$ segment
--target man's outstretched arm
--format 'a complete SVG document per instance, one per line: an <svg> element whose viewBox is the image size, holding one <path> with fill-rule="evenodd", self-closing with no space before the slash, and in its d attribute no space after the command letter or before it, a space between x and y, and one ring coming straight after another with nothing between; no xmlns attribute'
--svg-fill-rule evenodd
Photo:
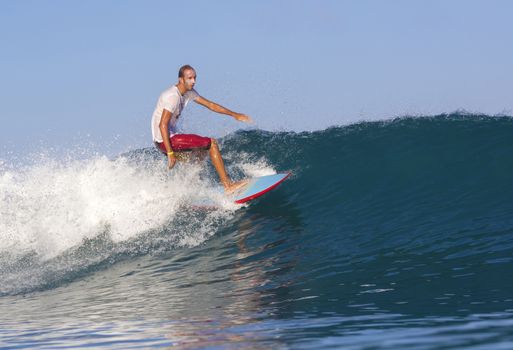
<svg viewBox="0 0 513 350"><path fill-rule="evenodd" d="M222 114L228 115L239 121L248 122L252 122L252 120L249 116L240 113L234 112L224 107L201 96L198 96L194 101L202 105L215 112Z"/></svg>

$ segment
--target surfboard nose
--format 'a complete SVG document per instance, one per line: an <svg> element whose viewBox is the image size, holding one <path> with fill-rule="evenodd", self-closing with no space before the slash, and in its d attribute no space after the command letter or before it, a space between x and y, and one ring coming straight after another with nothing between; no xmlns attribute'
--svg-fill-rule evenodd
<svg viewBox="0 0 513 350"><path fill-rule="evenodd" d="M235 203L242 204L257 198L274 189L291 175L291 172L287 172L285 173L281 173L252 178L247 185L240 194L236 194Z"/></svg>

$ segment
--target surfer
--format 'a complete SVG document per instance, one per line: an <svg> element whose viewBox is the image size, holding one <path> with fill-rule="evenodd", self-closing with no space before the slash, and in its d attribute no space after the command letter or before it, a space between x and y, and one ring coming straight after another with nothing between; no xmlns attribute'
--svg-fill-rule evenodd
<svg viewBox="0 0 513 350"><path fill-rule="evenodd" d="M244 185L246 181L234 182L228 177L216 140L213 138L205 137L193 134L182 134L177 132L176 125L182 111L189 102L193 101L215 112L231 116L238 121L247 122L251 122L251 118L244 114L234 112L199 95L194 88L196 81L196 73L193 67L189 65L184 65L179 69L178 78L178 83L169 88L161 93L152 117L152 135L156 148L168 156L168 168L172 170L177 160L177 153L186 152L204 151L208 150L212 162L218 174L226 192L232 192Z"/></svg>

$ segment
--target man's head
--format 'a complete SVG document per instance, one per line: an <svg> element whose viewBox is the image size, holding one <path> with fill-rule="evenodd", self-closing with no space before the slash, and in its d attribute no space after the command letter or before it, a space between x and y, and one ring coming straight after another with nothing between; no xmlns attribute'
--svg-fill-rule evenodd
<svg viewBox="0 0 513 350"><path fill-rule="evenodd" d="M178 76L179 80L179 83L184 86L187 91L191 91L194 86L196 81L196 73L193 67L189 65L183 65L179 70Z"/></svg>

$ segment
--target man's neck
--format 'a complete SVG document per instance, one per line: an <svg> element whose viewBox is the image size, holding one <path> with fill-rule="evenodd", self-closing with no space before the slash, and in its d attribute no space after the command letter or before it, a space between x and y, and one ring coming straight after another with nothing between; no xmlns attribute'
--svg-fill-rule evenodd
<svg viewBox="0 0 513 350"><path fill-rule="evenodd" d="M178 89L181 95L184 95L185 94L187 90L186 91L185 85L179 83L177 84L176 85L176 86Z"/></svg>

